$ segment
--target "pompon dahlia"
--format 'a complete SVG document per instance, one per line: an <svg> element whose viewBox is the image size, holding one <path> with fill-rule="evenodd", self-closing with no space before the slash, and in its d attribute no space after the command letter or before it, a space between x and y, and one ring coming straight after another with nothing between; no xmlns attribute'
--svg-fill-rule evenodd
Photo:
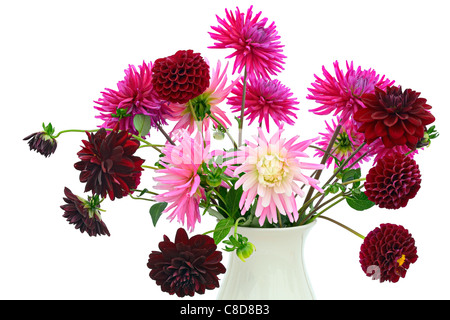
<svg viewBox="0 0 450 320"><path fill-rule="evenodd" d="M428 111L431 107L424 98L419 98L420 93L409 89L403 91L401 86L386 87L386 91L376 88L374 93L364 95L362 99L366 107L356 111L354 119L360 123L358 131L364 133L366 141L370 143L381 137L383 144L388 148L405 145L411 149L415 149L418 142L423 138L425 130L425 126L434 122L436 118Z"/></svg>
<svg viewBox="0 0 450 320"><path fill-rule="evenodd" d="M137 135L139 134L134 125L133 121L135 115L140 114L146 115L150 117L152 127L156 128L160 125L167 125L166 119L170 116L170 110L167 102L161 101L154 89L152 83L152 63L147 63L145 61L139 67L139 72L134 65L130 65L125 71L125 78L117 83L118 90L106 89L102 94L102 98L95 102L98 106L93 107L101 112L96 118L103 120L101 127L106 128L122 130L127 130L131 133Z"/></svg>
<svg viewBox="0 0 450 320"><path fill-rule="evenodd" d="M121 198L129 194L139 185L142 168L141 165L146 161L134 155L140 144L138 140L133 139L129 133L125 131L115 131L107 132L103 127L94 134L87 132L88 140L83 140L83 147L77 154L81 161L74 164L75 169L80 170L80 182L86 182L85 192L92 190L93 194L99 195L104 199L108 193L110 199Z"/></svg>
<svg viewBox="0 0 450 320"><path fill-rule="evenodd" d="M364 135L356 131L356 127L353 122L349 120L342 124L341 130L337 137L335 142L332 147L332 153L340 162L344 161L364 143ZM321 147L322 151L318 150L315 156L323 157L324 153L323 150L326 150L335 131L339 123L343 121L338 117L336 122L332 119L332 125L325 122L327 131L319 134L323 137L317 142L317 146ZM368 145L364 145L355 155L353 159L354 160L358 159L363 156L360 162L353 165L352 160L345 166L347 167L352 165L353 168L359 168L364 161L369 161L371 157L368 155L363 155L370 150ZM334 161L335 167L339 166L333 157L328 157L326 164L328 168Z"/></svg>
<svg viewBox="0 0 450 320"><path fill-rule="evenodd" d="M198 171L203 163L210 158L209 145L205 147L200 134L197 134L195 139L191 138L186 130L180 136L177 145L168 144L162 150L163 156L159 162L164 168L154 171L158 174L164 174L153 179L158 182L154 189L162 190L166 191L156 196L155 199L160 202L166 202L170 204L163 212L173 211L168 217L171 221L176 217L178 221L184 224L186 218L187 227L189 231L194 230L195 224L201 221L201 216L199 206L200 200L205 197L205 191L200 185L201 179Z"/></svg>
<svg viewBox="0 0 450 320"><path fill-rule="evenodd" d="M296 123L291 118L298 118L293 111L298 110L295 105L299 104L290 89L277 80L273 80L267 79L250 77L246 87L246 94L244 112L244 117L250 120L249 125L257 118L260 125L264 121L268 133L269 131L269 121L271 117L279 129L286 123L293 126ZM239 82L232 90L233 96L228 98L227 103L231 105L232 112L241 112L242 101L243 97L243 83Z"/></svg>
<svg viewBox="0 0 450 320"><path fill-rule="evenodd" d="M202 93L208 88L210 79L209 66L208 64L199 53L194 53L193 50L179 50L174 55L162 58L156 60L152 69L152 83L155 90L161 99L174 103L178 103L183 104L194 98Z"/></svg>
<svg viewBox="0 0 450 320"><path fill-rule="evenodd" d="M180 129L187 129L189 134L193 133L198 128L195 119L202 121L204 131L206 131L209 127L210 119L217 128L219 122L225 129L232 125L225 112L217 106L228 96L235 84L239 81L240 77L233 81L227 86L227 78L226 74L228 66L228 62L223 70L221 70L221 62L218 60L216 68L212 68L211 73L211 79L209 87L200 95L192 99L185 104L171 104L172 115L171 120L178 121L171 132L174 132ZM195 113L195 117L192 112L191 106Z"/></svg>
<svg viewBox="0 0 450 320"><path fill-rule="evenodd" d="M213 239L206 235L196 235L190 238L184 229L179 228L176 234L174 243L165 235L163 241L159 243L159 247L160 251L152 251L148 260L147 267L151 270L149 275L151 279L156 281L156 284L160 286L162 291L171 295L175 294L179 297L190 296L194 296L195 293L204 294L206 290L211 290L219 287L219 280L218 275L225 273L226 269L221 262L222 258L222 253L218 251Z"/></svg>
<svg viewBox="0 0 450 320"><path fill-rule="evenodd" d="M319 181L304 174L303 169L323 169L324 165L301 162L299 157L309 157L304 151L316 138L296 143L298 136L294 137L288 141L281 137L282 129L275 133L270 140L266 140L262 129L258 128L259 136L255 137L256 144L248 141L239 151L227 153L227 157L234 157L224 162L224 165L240 165L234 169L234 175L239 178L235 185L235 188L243 187L243 193L239 205L242 215L246 213L257 197L255 216L259 218L259 222L262 226L266 219L271 223L277 221L277 210L283 215L287 215L291 222L298 220L298 212L295 198L296 194L304 197L304 192L297 183L309 185L322 192L324 191L317 185Z"/></svg>
<svg viewBox="0 0 450 320"><path fill-rule="evenodd" d="M98 195L94 195L93 197L88 197L88 201L73 194L71 190L65 187L64 192L66 197L62 199L67 203L61 206L64 211L63 217L71 224L75 224L75 229L79 229L81 233L86 232L89 236L106 235L110 236L109 230L107 228L100 215L100 203Z"/></svg>
<svg viewBox="0 0 450 320"><path fill-rule="evenodd" d="M378 160L375 166L370 169L367 175L364 185L365 189L365 193L370 201L372 201L381 208L394 209L398 209L406 206L409 200L415 197L420 188L421 176L419 168L414 159L408 157L400 153L389 154Z"/></svg>
<svg viewBox="0 0 450 320"><path fill-rule="evenodd" d="M274 22L266 27L268 19L263 17L260 21L261 11L253 17L252 6L248 9L246 14L240 12L238 7L234 14L226 9L226 19L222 19L216 15L219 26L210 26L217 33L209 32L212 39L217 41L210 48L219 48L232 49L235 51L225 58L235 58L233 75L237 69L240 74L245 66L248 74L258 77L270 78L270 75L275 75L279 72L284 69L282 65L286 56L282 54L284 45L281 45L280 39Z"/></svg>
<svg viewBox="0 0 450 320"><path fill-rule="evenodd" d="M381 282L387 281L396 283L400 278L404 278L409 267L413 263L418 259L417 250L414 239L407 229L402 226L391 224L382 224L369 233L365 238L360 250L359 256L362 269L368 277L372 276L375 281L378 278Z"/></svg>
<svg viewBox="0 0 450 320"><path fill-rule="evenodd" d="M357 110L365 107L360 97L367 93L373 93L376 87L383 89L395 83L384 76L380 77L373 69L363 70L359 67L355 70L353 66L353 60L350 64L346 62L347 71L345 73L341 70L337 60L333 64L336 77L332 76L322 65L324 79L314 75L316 79L311 88L307 89L312 93L305 97L322 105L310 111L318 115L325 115L333 113L336 115L340 114L341 118L345 121L349 120Z"/></svg>

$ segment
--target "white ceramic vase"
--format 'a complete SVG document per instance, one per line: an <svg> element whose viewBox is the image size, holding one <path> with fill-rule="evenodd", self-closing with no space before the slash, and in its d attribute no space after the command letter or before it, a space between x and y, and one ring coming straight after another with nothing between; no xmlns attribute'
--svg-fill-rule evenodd
<svg viewBox="0 0 450 320"><path fill-rule="evenodd" d="M311 300L315 298L305 266L303 255L304 244L307 235L316 222L303 226L288 228L238 228L238 232L249 239L247 240L255 245L256 251L244 262L238 258L235 252L231 253L226 273L220 285L217 299L222 300Z"/></svg>

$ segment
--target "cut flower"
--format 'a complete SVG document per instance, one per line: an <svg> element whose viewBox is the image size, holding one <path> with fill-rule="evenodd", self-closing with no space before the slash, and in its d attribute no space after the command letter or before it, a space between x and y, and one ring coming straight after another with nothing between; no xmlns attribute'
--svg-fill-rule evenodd
<svg viewBox="0 0 450 320"><path fill-rule="evenodd" d="M271 75L275 75L279 72L284 69L282 65L284 63L283 59L287 57L282 54L284 45L281 45L274 21L266 27L268 19L263 17L260 21L261 11L253 17L252 6L248 9L246 14L240 12L238 7L234 14L226 9L226 20L216 16L220 25L216 27L210 26L216 33L209 32L212 39L217 41L209 48L217 48L232 49L235 51L225 58L235 58L233 75L237 69L240 74L245 66L248 74L253 75L258 78L262 77L269 79Z"/></svg>
<svg viewBox="0 0 450 320"><path fill-rule="evenodd" d="M162 291L171 295L175 294L179 297L190 296L194 296L195 293L204 294L206 290L211 290L219 287L219 280L218 275L225 273L226 269L221 262L222 258L222 253L218 251L213 239L206 235L196 235L190 238L184 229L179 228L176 234L174 243L165 235L163 241L159 243L159 247L160 251L153 251L149 256L147 267L151 270L149 275L151 279L156 281L156 284L160 286Z"/></svg>
<svg viewBox="0 0 450 320"><path fill-rule="evenodd" d="M244 117L250 120L249 125L257 118L260 125L264 122L268 133L269 131L269 122L270 117L280 129L284 123L291 125L295 123L292 118L297 118L294 112L299 109L294 106L300 103L292 96L293 94L290 89L277 80L261 79L250 77L246 87L246 93L244 111ZM232 112L241 112L243 96L243 83L240 82L232 89L233 97L229 97L227 103L231 105Z"/></svg>
<svg viewBox="0 0 450 320"><path fill-rule="evenodd" d="M103 127L94 134L87 132L88 140L83 140L83 147L77 154L81 160L74 165L75 169L80 170L80 181L86 183L85 192L92 190L93 194L98 194L104 199L108 193L110 199L121 198L132 192L132 189L136 189L140 182L141 171L143 171L141 166L145 161L139 157L134 155L140 144L138 140L134 139L127 131L115 131L107 132Z"/></svg>
<svg viewBox="0 0 450 320"><path fill-rule="evenodd" d="M249 142L238 151L229 153L226 157L235 157L225 162L224 165L240 164L233 170L236 177L244 173L235 184L235 188L243 187L243 193L239 205L243 216L248 210L257 197L255 216L259 218L259 222L262 226L266 219L271 223L278 221L277 210L283 215L287 215L291 222L298 220L298 213L295 195L304 196L304 191L299 187L298 182L312 186L320 192L324 191L317 185L319 181L304 174L303 169L323 169L324 165L301 162L298 158L308 156L304 151L309 145L317 139L312 139L296 143L298 136L294 137L288 141L281 137L282 129L275 133L270 140L266 140L261 128L258 128L259 137L255 137L256 143Z"/></svg>
<svg viewBox="0 0 450 320"><path fill-rule="evenodd" d="M363 270L367 276L379 277L380 282L387 281L397 283L400 278L404 278L410 265L417 261L418 257L415 242L408 230L401 226L393 224L382 224L369 233L365 238L360 250L360 262Z"/></svg>

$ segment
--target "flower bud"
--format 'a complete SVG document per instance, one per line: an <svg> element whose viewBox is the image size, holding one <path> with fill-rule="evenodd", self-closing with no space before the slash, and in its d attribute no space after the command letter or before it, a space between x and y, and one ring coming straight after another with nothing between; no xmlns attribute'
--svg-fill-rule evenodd
<svg viewBox="0 0 450 320"><path fill-rule="evenodd" d="M245 262L245 259L249 258L253 252L254 251L256 250L255 246L250 242L247 242L244 244L236 250L236 253L239 258L244 262Z"/></svg>

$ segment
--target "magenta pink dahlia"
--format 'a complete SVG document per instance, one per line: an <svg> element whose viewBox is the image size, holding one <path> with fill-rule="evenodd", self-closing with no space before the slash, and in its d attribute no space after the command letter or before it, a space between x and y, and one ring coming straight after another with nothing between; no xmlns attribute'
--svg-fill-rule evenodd
<svg viewBox="0 0 450 320"><path fill-rule="evenodd" d="M400 153L389 154L378 160L375 166L370 169L367 175L364 185L365 189L365 193L370 201L372 201L381 208L394 209L398 209L406 206L409 200L415 197L420 188L421 180L421 174L419 168L414 159L408 157Z"/></svg>
<svg viewBox="0 0 450 320"><path fill-rule="evenodd" d="M234 175L239 178L235 185L235 188L243 187L243 193L239 205L243 216L256 199L255 217L259 217L259 222L262 226L267 218L270 223L278 221L277 210L283 215L287 215L291 222L298 220L298 211L295 199L296 195L304 196L304 192L300 185L309 185L322 192L324 191L318 186L319 181L306 175L303 170L323 169L324 165L302 162L300 158L309 156L304 152L312 142L318 139L312 139L296 143L298 136L294 137L287 141L281 137L282 129L275 133L270 140L266 139L261 128L258 128L259 134L254 143L248 141L237 152L230 152L226 157L233 157L223 165L239 165L234 170Z"/></svg>
<svg viewBox="0 0 450 320"><path fill-rule="evenodd" d="M277 80L273 80L261 78L250 77L246 87L246 92L244 112L244 117L250 120L249 125L257 118L260 125L264 122L268 133L269 131L269 121L271 118L280 129L283 125L283 122L293 126L296 123L291 118L297 118L294 111L299 109L294 106L299 104L290 89ZM241 108L243 96L243 83L239 82L232 90L233 96L228 98L227 104L232 105L231 110L234 112L241 112Z"/></svg>
<svg viewBox="0 0 450 320"><path fill-rule="evenodd" d="M336 115L340 114L341 118L345 121L349 120L357 110L365 107L361 99L362 95L368 93L373 93L376 87L383 89L395 82L384 77L380 77L373 69L363 70L359 67L355 70L351 61L350 65L346 61L347 71L345 73L340 69L337 61L333 63L335 72L335 78L326 70L324 66L322 68L324 79L314 75L316 79L311 88L307 88L311 93L306 98L312 100L322 105L309 111L319 115L333 114Z"/></svg>
<svg viewBox="0 0 450 320"><path fill-rule="evenodd" d="M359 255L361 266L366 275L371 277L375 280L382 282L387 281L395 283L401 278L404 278L411 264L415 263L418 259L417 250L414 239L407 229L402 226L393 224L382 224L366 236L361 247Z"/></svg>
<svg viewBox="0 0 450 320"><path fill-rule="evenodd" d="M275 75L279 72L284 69L282 65L284 63L283 59L287 57L282 54L284 45L281 45L274 21L266 27L268 19L263 17L260 21L261 11L253 17L252 6L248 9L246 14L240 12L238 7L234 14L226 9L226 18L223 19L216 15L219 25L218 27L211 26L215 33L209 32L212 39L217 41L209 48L219 48L232 49L235 51L225 58L235 58L233 73L237 70L241 73L245 65L248 74L258 77L270 78L270 75Z"/></svg>
<svg viewBox="0 0 450 320"><path fill-rule="evenodd" d="M185 130L175 145L168 144L162 150L163 156L159 162L165 169L156 170L156 173L163 175L153 178L157 183L155 189L166 191L154 197L158 202L166 202L170 204L163 212L168 212L172 211L168 218L172 221L176 217L179 223L185 224L185 218L187 226L190 231L194 230L195 224L201 221L201 216L199 207L199 203L201 199L205 198L205 191L200 185L201 179L199 173L202 163L206 161L210 158L209 145L205 147L199 133L194 140Z"/></svg>
<svg viewBox="0 0 450 320"><path fill-rule="evenodd" d="M131 65L125 71L125 78L117 83L118 90L106 89L102 94L102 98L94 102L99 105L94 107L102 113L96 117L104 121L101 127L113 129L126 130L133 134L138 135L138 131L134 127L133 120L135 115L140 114L149 116L151 120L151 126L156 128L162 124L167 125L166 119L170 114L170 110L167 103L162 101L158 96L155 91L152 84L152 63L147 63L143 62L138 71L135 66Z"/></svg>

